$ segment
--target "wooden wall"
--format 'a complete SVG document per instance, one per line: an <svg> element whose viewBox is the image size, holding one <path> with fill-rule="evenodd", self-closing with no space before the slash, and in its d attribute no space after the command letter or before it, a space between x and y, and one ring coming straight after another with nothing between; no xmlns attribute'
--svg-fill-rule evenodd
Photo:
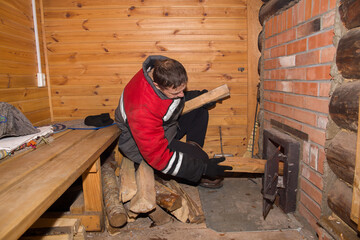
<svg viewBox="0 0 360 240"><path fill-rule="evenodd" d="M22 111L25 115L35 126L50 122L50 113L48 93L47 88L38 88L36 79L37 67L37 63L35 47L35 39L33 27L32 9L31 0L2 0L0 3L0 14L1 18L0 25L0 101L9 103L15 106Z"/></svg>
<svg viewBox="0 0 360 240"><path fill-rule="evenodd" d="M224 153L241 154L246 149L247 139L247 5L246 0L134 0L61 0L43 0L45 27L53 113L55 121L80 118L105 112L113 114L124 86L141 67L142 62L150 55L159 54L174 58L183 63L189 75L189 89L212 89L227 82L231 90L231 98L225 101L210 112L210 125L206 140L206 150L211 154L220 153L219 126L222 126ZM245 72L237 71L239 67L245 67Z"/></svg>

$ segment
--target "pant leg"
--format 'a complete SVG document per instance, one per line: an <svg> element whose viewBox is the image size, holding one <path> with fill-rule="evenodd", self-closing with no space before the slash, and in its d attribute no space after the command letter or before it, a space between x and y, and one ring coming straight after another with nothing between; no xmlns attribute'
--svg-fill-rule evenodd
<svg viewBox="0 0 360 240"><path fill-rule="evenodd" d="M209 115L208 110L204 108L199 108L180 116L179 120L178 121L179 125L179 129L175 138L179 140L180 139L185 135L186 135L186 141L190 141L195 142L201 146L202 147L204 146L204 142L207 129L208 125Z"/></svg>

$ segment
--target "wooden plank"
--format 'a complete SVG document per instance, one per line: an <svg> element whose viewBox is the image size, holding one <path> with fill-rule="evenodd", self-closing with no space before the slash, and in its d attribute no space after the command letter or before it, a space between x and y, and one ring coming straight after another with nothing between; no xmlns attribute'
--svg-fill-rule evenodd
<svg viewBox="0 0 360 240"><path fill-rule="evenodd" d="M233 168L232 170L228 170L228 172L233 172L254 173L264 173L265 168L266 160L262 159L249 158L243 157L226 157L225 161L220 163L219 165L223 165L232 166ZM283 168L284 164L280 162L279 167L279 172L282 176L283 172Z"/></svg>
<svg viewBox="0 0 360 240"><path fill-rule="evenodd" d="M128 52L134 52L134 48L138 52L156 52L160 50L170 52L176 51L179 52L199 52L222 51L246 51L247 49L245 45L239 44L239 40L233 41L218 40L200 41L196 42L192 41L176 41L176 42L167 40L159 41L151 41L116 42L94 42L86 43L65 43L67 44L57 42L49 44L47 47L49 55L58 54L72 53L76 52L81 53L105 53Z"/></svg>
<svg viewBox="0 0 360 240"><path fill-rule="evenodd" d="M76 218L61 218L63 217L55 218L51 218L41 217L33 224L31 226L25 233L24 235L27 236L51 235L69 234L72 236L76 234L77 233L80 226L80 219Z"/></svg>
<svg viewBox="0 0 360 240"><path fill-rule="evenodd" d="M83 186L84 200L84 208L85 212L102 212L103 208L102 205L103 201L102 192L100 164L100 158L98 158L95 163L92 164L82 175Z"/></svg>
<svg viewBox="0 0 360 240"><path fill-rule="evenodd" d="M360 134L359 127L357 133L356 152L356 156L355 169L353 187L352 203L350 216L351 220L358 224L358 231L360 228L360 219L359 221L360 215ZM359 117L358 126L360 122L360 114L359 114ZM359 112L357 112L360 113L360 103L359 105Z"/></svg>
<svg viewBox="0 0 360 240"><path fill-rule="evenodd" d="M121 31L101 32L90 32L86 31L68 32L46 31L46 39L48 43L54 44L73 43L78 44L96 42L135 42L140 40L138 39L146 39L146 41L190 41L198 41L202 40L213 41L217 40L226 41L239 41L239 43L244 43L247 39L247 33L246 29L218 29L214 30L210 29L204 29L190 30L184 29L152 30L140 29L135 31L130 29L124 35Z"/></svg>
<svg viewBox="0 0 360 240"><path fill-rule="evenodd" d="M183 17L190 18L207 18L246 18L246 9L244 5L239 7L235 5L230 8L228 7L216 6L214 7L194 5L195 6L176 6L178 7L170 6L161 7L155 6L148 7L142 6L136 7L122 6L124 7L105 8L100 11L97 9L75 9L71 11L67 9L52 9L46 10L44 14L47 19L52 20L77 19L88 19L90 15L92 19L104 19L127 18L131 17L132 18L163 18L167 19Z"/></svg>
<svg viewBox="0 0 360 240"><path fill-rule="evenodd" d="M51 205L78 177L82 174L119 135L120 131L117 126L112 126L95 131L85 139L75 144L73 148L69 149L53 159L53 161L47 163L36 169L19 180L0 194L0 211L2 214L0 221L0 239L16 239ZM13 209L21 209L21 211L16 211ZM86 146L92 146L90 149Z"/></svg>
<svg viewBox="0 0 360 240"><path fill-rule="evenodd" d="M158 50L154 52L133 52L129 53L125 52L117 52L109 54L108 53L84 54L76 52L75 53L50 55L49 57L49 61L54 62L58 64L67 64L71 63L86 64L91 64L98 63L99 61L103 64L108 64L115 63L119 64L123 63L125 64L129 62L143 62L144 58L150 55L160 55L164 53ZM209 62L209 61L216 62L232 62L239 61L246 62L247 58L247 51L223 51L201 52L194 54L194 52L186 52L167 52L167 57L175 59L181 62L198 62L202 61Z"/></svg>
<svg viewBox="0 0 360 240"><path fill-rule="evenodd" d="M259 10L263 2L260 0L247 1L248 5L247 9L248 11L248 61L247 65L248 69L248 88L247 97L248 95L247 104L248 107L247 112L247 136L250 141L253 134L254 122L256 111L255 113L257 102L257 86L260 81L260 77L258 71L258 63L261 53L258 48L258 37L262 27L258 19L259 15ZM257 152L257 148L255 143L254 150L254 156ZM255 135L259 133L256 131ZM249 144L252 145L252 142Z"/></svg>
<svg viewBox="0 0 360 240"><path fill-rule="evenodd" d="M220 86L217 88L212 90L186 102L185 106L183 110L182 114L184 114L202 106L210 102L214 102L224 98L230 96L230 92L228 87L225 83L225 85Z"/></svg>
<svg viewBox="0 0 360 240"><path fill-rule="evenodd" d="M190 30L201 29L205 30L208 29L217 29L221 30L232 29L246 29L247 23L246 18L232 18L226 19L222 18L216 19L207 19L185 18L168 18L165 22L163 18L150 18L148 19L112 19L110 24L109 20L100 19L82 20L62 20L60 25L58 21L46 21L45 26L46 30L52 32L65 32L86 30L87 31L110 31L139 30L165 30L186 29Z"/></svg>
<svg viewBox="0 0 360 240"><path fill-rule="evenodd" d="M224 0L220 2L216 0L209 0L200 2L197 0L193 0L173 1L169 2L168 0L153 0L149 2L141 0L135 0L131 2L133 7L146 6L155 6L153 5L168 6L171 2L171 6L192 6L196 5L205 6L226 6L230 7L235 6L246 6L245 1L231 0ZM49 9L54 8L58 8L77 9L81 7L85 9L97 8L101 7L102 8L111 8L124 6L125 7L129 7L129 1L125 0L109 0L105 2L100 0L96 0L88 1L80 3L69 0L65 0L60 2L58 1L53 0L49 1L44 1L44 7Z"/></svg>
<svg viewBox="0 0 360 240"><path fill-rule="evenodd" d="M55 75L91 75L95 75L99 76L102 74L106 76L113 75L132 74L136 73L139 69L141 67L138 62L136 63L115 64L107 65L103 65L99 63L95 64L72 64L62 65L50 64L50 71ZM205 73L219 73L223 74L224 72L229 73L238 73L237 67L243 62L231 63L220 63L222 62L214 63L203 63L205 62L197 63L189 63L185 62L183 64L188 73L200 72Z"/></svg>
<svg viewBox="0 0 360 240"><path fill-rule="evenodd" d="M92 130L86 130L82 131L79 131L75 134L70 132L62 136L55 142L44 145L39 146L36 151L32 151L26 154L19 157L15 156L11 158L7 161L0 163L0 193L1 193L12 185L15 184L31 172L42 166L63 152L70 148L82 139L85 138L93 132Z"/></svg>

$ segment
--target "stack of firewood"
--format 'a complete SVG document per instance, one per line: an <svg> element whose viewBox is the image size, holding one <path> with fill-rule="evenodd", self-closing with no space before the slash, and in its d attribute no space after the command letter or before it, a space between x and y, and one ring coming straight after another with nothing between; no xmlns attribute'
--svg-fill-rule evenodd
<svg viewBox="0 0 360 240"><path fill-rule="evenodd" d="M135 172L134 162L124 157L120 164L110 158L105 161L101 167L105 210L109 225L116 228L123 227L128 222L134 222L140 214L147 216L157 225L161 225L170 222L173 218L185 223L200 223L204 222L204 215L202 210L199 206L189 195L180 184L173 180L166 181L156 177L156 181L153 169L144 160Z"/></svg>

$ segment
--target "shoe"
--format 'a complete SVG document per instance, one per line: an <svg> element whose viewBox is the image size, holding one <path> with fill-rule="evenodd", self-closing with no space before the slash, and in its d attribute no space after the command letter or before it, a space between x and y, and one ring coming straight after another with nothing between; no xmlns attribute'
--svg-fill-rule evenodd
<svg viewBox="0 0 360 240"><path fill-rule="evenodd" d="M212 180L206 178L202 178L200 181L199 186L206 188L215 189L221 188L223 185L223 179L221 178L216 179Z"/></svg>

